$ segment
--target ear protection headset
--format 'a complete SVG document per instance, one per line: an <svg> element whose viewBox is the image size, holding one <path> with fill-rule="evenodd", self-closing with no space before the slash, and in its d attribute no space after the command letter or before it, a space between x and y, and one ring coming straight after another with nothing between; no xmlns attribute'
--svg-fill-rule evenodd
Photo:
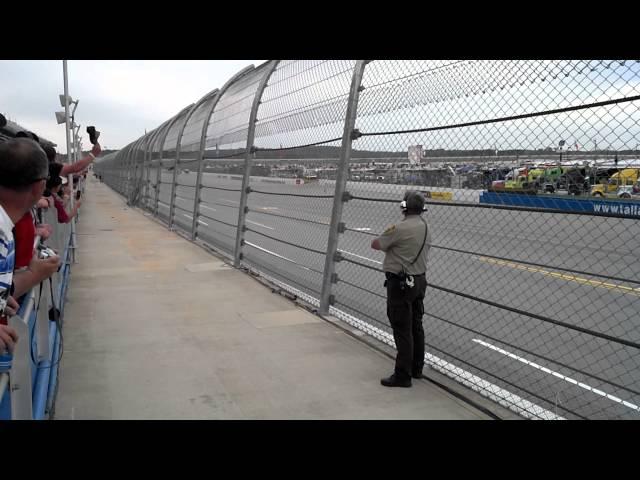
<svg viewBox="0 0 640 480"><path fill-rule="evenodd" d="M411 197L419 197L415 199L419 202L422 200L422 210L423 212L427 211L427 207L424 201L424 197L419 192L409 191L405 193L404 200L400 202L400 206L403 213L407 213L408 209L407 204L407 200L411 200ZM410 202L413 203L415 202Z"/></svg>

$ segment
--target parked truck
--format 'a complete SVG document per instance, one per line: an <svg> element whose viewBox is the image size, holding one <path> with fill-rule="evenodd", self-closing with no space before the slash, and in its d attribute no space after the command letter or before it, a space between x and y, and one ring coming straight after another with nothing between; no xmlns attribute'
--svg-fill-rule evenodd
<svg viewBox="0 0 640 480"><path fill-rule="evenodd" d="M601 183L593 185L591 189L591 196L605 197L609 194L615 194L621 186L632 186L638 181L640 169L634 168L628 168L619 171L613 174L606 183Z"/></svg>

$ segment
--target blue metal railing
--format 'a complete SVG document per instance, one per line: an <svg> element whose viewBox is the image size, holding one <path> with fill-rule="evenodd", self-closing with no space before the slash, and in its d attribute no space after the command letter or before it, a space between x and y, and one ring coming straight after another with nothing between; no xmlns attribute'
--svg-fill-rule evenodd
<svg viewBox="0 0 640 480"><path fill-rule="evenodd" d="M52 225L58 227L57 238L52 239L63 252L58 282L54 283L52 304L60 309L59 322L49 321L49 310L50 304L47 300L51 297L47 280L32 288L25 296L17 315L26 326L28 338L20 338L17 342L29 345L29 352L31 396L32 408L20 409L21 412L31 410L33 420L43 420L49 418L53 409L57 384L57 377L60 358L61 336L60 326L64 315L64 300L68 284L71 266L72 232L70 225L58 224L55 211L50 211L45 214ZM29 383L13 377L13 373L18 371L17 363L21 360L14 358L12 367L8 373L0 375L0 420L25 418L13 409L16 399L12 397L12 384L14 380L20 384L19 388L25 388ZM38 345L38 321L47 323L48 338L45 340L48 344L46 349L44 345ZM47 351L46 355L40 354Z"/></svg>

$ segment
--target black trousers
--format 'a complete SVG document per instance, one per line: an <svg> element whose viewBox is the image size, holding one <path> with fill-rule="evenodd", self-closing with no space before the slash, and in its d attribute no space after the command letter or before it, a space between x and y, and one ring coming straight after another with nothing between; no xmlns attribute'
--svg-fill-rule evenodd
<svg viewBox="0 0 640 480"><path fill-rule="evenodd" d="M424 346L425 338L422 320L424 313L424 301L427 283L425 275L414 276L415 285L411 288L405 285L404 290L400 288L401 282L398 277L390 273L386 273L387 280L386 284L387 290L387 315L393 330L393 335L397 350L395 369L395 376L400 379L409 379L411 375L421 373L424 365Z"/></svg>

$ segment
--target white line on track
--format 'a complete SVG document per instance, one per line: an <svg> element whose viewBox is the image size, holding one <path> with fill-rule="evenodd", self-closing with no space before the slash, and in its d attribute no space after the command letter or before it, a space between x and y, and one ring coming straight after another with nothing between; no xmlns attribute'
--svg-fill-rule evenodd
<svg viewBox="0 0 640 480"><path fill-rule="evenodd" d="M472 339L472 341L480 344L497 352L535 368L578 386L584 389L613 401L624 405L637 411L640 410L638 406L583 383L530 361L493 345L478 339Z"/></svg>
<svg viewBox="0 0 640 480"><path fill-rule="evenodd" d="M184 214L183 212L183 216L184 216L192 220L193 220L193 217L187 214ZM198 220L198 223L203 224L201 225L209 226L208 224L203 222L200 220Z"/></svg>
<svg viewBox="0 0 640 480"><path fill-rule="evenodd" d="M260 250L277 257L294 264L303 269L310 271L313 271L309 268L299 264L293 260L271 251L252 243L245 240L245 244L249 245L259 250Z"/></svg>
<svg viewBox="0 0 640 480"><path fill-rule="evenodd" d="M236 204L239 204L239 202L232 200L222 198L218 199L220 200Z"/></svg>
<svg viewBox="0 0 640 480"><path fill-rule="evenodd" d="M216 211L218 210L215 209L201 204L200 207L201 208L205 208L209 210Z"/></svg>
<svg viewBox="0 0 640 480"><path fill-rule="evenodd" d="M249 223L262 227L272 230L276 230L272 227L271 227L255 222L248 220L245 221L248 223Z"/></svg>
<svg viewBox="0 0 640 480"><path fill-rule="evenodd" d="M361 228L352 228L352 230L361 231L371 231L371 228L363 227L359 227Z"/></svg>
<svg viewBox="0 0 640 480"><path fill-rule="evenodd" d="M374 263L381 264L383 263L379 261L378 261L365 257L355 254L354 253L338 249L339 252L345 253L349 255L363 259Z"/></svg>

